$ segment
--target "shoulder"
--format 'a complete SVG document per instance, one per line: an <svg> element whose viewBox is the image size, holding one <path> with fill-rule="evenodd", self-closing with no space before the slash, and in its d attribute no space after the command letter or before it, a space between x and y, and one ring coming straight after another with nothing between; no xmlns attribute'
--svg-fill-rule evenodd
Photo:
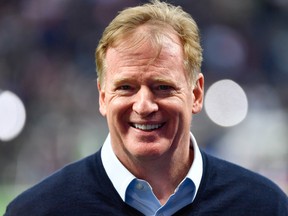
<svg viewBox="0 0 288 216"><path fill-rule="evenodd" d="M259 187L270 187L274 189L279 189L277 185L267 178L257 173L252 171L233 163L224 160L210 155L206 153L202 152L203 158L203 162L206 169L208 175L218 181L220 181L224 183L229 183L230 181L234 183L243 184L247 187L252 186L251 184L253 183L259 185ZM253 187L255 186L254 184Z"/></svg>
<svg viewBox="0 0 288 216"><path fill-rule="evenodd" d="M257 210L267 208L267 211L285 211L288 215L288 199L286 194L273 182L267 178L261 175L242 167L224 160L214 157L206 153L202 152L204 168L204 171L201 184L203 197L207 198L208 197L214 199L222 200L222 203L213 201L218 205L226 205L224 204L235 206L235 208L248 208Z"/></svg>
<svg viewBox="0 0 288 216"><path fill-rule="evenodd" d="M24 212L29 212L30 216L32 214L43 215L39 212L45 212L49 214L48 212L51 211L50 207L59 208L62 206L67 204L67 199L72 204L81 198L81 196L88 196L90 192L97 189L97 184L94 183L98 181L97 180L97 166L100 166L97 161L97 157L98 152L95 154L90 156L76 162L70 164L64 167L43 180L34 186L24 192L11 202L7 208L7 215L15 215L15 213L8 213L11 212L22 212L26 215ZM35 206L39 206L36 209Z"/></svg>
<svg viewBox="0 0 288 216"><path fill-rule="evenodd" d="M222 184L241 187L244 187L245 189L250 188L254 190L258 189L262 191L265 187L266 192L272 191L271 192L275 191L278 192L282 192L276 184L267 178L257 173L235 164L216 157L210 155L206 153L202 152L203 157L203 161L205 169L206 175L213 179L214 181L221 185Z"/></svg>

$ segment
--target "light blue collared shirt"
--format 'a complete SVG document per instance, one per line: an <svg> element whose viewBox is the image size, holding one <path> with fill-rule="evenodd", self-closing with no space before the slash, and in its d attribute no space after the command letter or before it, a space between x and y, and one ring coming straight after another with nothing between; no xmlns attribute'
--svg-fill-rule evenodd
<svg viewBox="0 0 288 216"><path fill-rule="evenodd" d="M119 194L122 200L145 215L161 216L173 214L185 206L193 202L198 190L201 180L203 172L203 166L202 157L198 146L194 137L191 132L190 134L192 146L190 147L194 149L194 160L187 175L178 186L165 204L161 205L159 201L153 192L152 188L146 180L138 179L123 166L114 153L111 145L110 134L107 137L102 147L101 156L104 168L113 185Z"/></svg>

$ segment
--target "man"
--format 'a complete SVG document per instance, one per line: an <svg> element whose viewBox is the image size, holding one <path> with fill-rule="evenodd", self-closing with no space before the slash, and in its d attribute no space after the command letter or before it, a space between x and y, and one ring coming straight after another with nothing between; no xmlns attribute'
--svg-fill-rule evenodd
<svg viewBox="0 0 288 216"><path fill-rule="evenodd" d="M213 157L199 150L195 139L190 130L193 115L201 111L203 100L204 78L200 71L202 56L197 25L190 16L180 8L156 0L151 3L124 10L113 20L105 30L96 51L100 112L106 117L110 132L101 150L93 155L64 168L22 194L9 205L5 215L37 216L50 215L158 215L243 215L247 216L264 215L288 215L288 198L274 183L263 177L245 169Z"/></svg>

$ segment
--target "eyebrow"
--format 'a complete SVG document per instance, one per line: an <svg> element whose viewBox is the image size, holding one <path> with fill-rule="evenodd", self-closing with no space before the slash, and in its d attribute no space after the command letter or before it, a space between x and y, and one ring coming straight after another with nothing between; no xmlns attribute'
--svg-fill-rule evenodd
<svg viewBox="0 0 288 216"><path fill-rule="evenodd" d="M172 79L166 78L163 78L157 77L153 79L153 82L164 83L174 83L176 82Z"/></svg>
<svg viewBox="0 0 288 216"><path fill-rule="evenodd" d="M137 83L137 79L130 76L131 77L116 77L111 83L114 88L119 87L117 86L123 85Z"/></svg>
<svg viewBox="0 0 288 216"><path fill-rule="evenodd" d="M135 82L138 80L132 77L123 77L125 78L121 77L116 78L113 82L113 83L117 85L118 84L124 83L127 82L131 82L135 81Z"/></svg>
<svg viewBox="0 0 288 216"><path fill-rule="evenodd" d="M137 78L131 77L132 76L128 77L120 77L116 78L113 82L114 85L122 84L123 83L138 82ZM178 82L176 80L176 82L172 79L166 78L156 77L149 80L147 81L150 83L165 83L170 84L174 83L174 84Z"/></svg>

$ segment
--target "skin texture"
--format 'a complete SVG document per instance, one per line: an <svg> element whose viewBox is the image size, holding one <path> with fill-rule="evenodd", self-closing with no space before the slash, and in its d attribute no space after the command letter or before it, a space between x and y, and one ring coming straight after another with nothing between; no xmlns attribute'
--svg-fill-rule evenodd
<svg viewBox="0 0 288 216"><path fill-rule="evenodd" d="M106 55L106 75L102 88L98 83L100 111L107 119L108 125L111 136L112 147L116 155L126 168L136 176L149 182L155 194L161 203L165 203L169 197L187 173L193 161L193 151L190 147L190 128L193 114L197 113L202 109L204 77L200 72L194 87L189 84L187 72L184 68L183 61L184 57L181 43L178 37L172 32L162 40L161 49L156 49L149 39L145 38L134 43L133 36L117 44L117 46L108 48ZM134 35L143 34L143 27L139 27Z"/></svg>

